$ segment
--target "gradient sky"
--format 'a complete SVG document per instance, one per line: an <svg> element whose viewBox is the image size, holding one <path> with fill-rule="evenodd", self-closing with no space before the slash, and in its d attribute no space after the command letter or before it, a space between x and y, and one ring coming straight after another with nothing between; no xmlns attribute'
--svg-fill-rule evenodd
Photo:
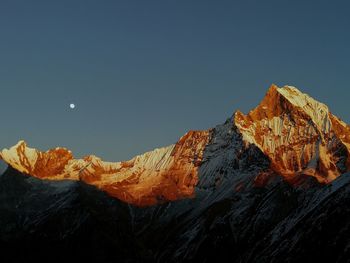
<svg viewBox="0 0 350 263"><path fill-rule="evenodd" d="M0 2L0 108L2 115L0 143L1 148L13 145L20 139L25 139L29 145L44 150L57 146L67 146L79 157L92 153L111 161L124 160L151 149L172 144L189 129L205 129L223 122L237 109L246 112L258 104L271 84L295 86L331 107L331 111L349 123L350 83L350 6L349 1L279 1L174 0L72 1L24 1L10 0ZM76 104L76 110L68 109L71 102Z"/></svg>

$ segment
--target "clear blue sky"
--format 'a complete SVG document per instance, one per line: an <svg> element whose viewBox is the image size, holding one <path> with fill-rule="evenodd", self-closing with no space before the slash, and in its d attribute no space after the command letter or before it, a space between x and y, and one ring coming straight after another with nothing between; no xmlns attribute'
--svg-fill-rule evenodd
<svg viewBox="0 0 350 263"><path fill-rule="evenodd" d="M3 0L0 4L0 108L2 120L0 142L1 148L15 144L19 139L24 139L31 145L43 150L57 146L67 146L78 156L93 153L107 160L122 160L151 149L173 143L189 129L206 129L222 122L237 109L247 112L260 101L271 83L293 85L326 103L336 115L349 122L350 83L350 1L287 1L181 0L159 0L91 1L87 0L31 1ZM76 110L68 109L71 102L76 104Z"/></svg>

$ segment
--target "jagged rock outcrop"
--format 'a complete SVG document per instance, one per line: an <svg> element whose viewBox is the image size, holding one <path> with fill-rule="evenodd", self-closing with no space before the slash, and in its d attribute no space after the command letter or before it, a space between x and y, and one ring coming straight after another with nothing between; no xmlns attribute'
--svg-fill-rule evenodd
<svg viewBox="0 0 350 263"><path fill-rule="evenodd" d="M181 198L192 197L194 193L194 188L198 180L197 173L203 155L203 151L209 139L209 131L191 131L182 137L176 144L166 147L154 150L135 157L129 161L121 162L105 162L93 155L85 157L82 159L75 159L70 151L64 148L58 148L43 152L28 147L25 141L21 141L16 145L9 149L2 150L1 155L2 159L15 169L21 172L41 179L58 180L70 179L71 180L81 180L86 183L91 184L105 191L112 196L129 203L142 206L155 204L159 202L169 201L173 201Z"/></svg>
<svg viewBox="0 0 350 263"><path fill-rule="evenodd" d="M257 146L268 156L271 161L271 168L279 174L292 182L299 175L305 175L314 176L320 183L327 183L332 181L341 174L349 170L350 151L349 142L349 126L348 126L330 113L328 108L325 104L318 102L307 95L302 93L294 87L287 86L282 88L272 85L260 105L246 115L239 112L235 112L235 122L243 136L244 140Z"/></svg>
<svg viewBox="0 0 350 263"><path fill-rule="evenodd" d="M260 105L246 115L238 111L224 124L205 131L191 131L184 135L176 144L151 151L124 162L105 162L93 155L76 160L70 151L64 148L58 148L43 152L29 148L23 140L10 149L1 150L0 156L9 165L21 172L41 179L58 180L68 179L73 180L81 180L102 189L110 195L128 203L143 206L193 197L196 189L205 189L209 187L219 187L226 180L231 187L238 190L248 186L254 180L254 186L264 186L277 175L281 176L293 185L303 183L305 177L314 177L320 183L330 183L340 175L350 170L350 127L331 113L326 105L317 101L293 87L287 86L282 88L272 85ZM228 178L227 174L237 174Z"/></svg>
<svg viewBox="0 0 350 263"><path fill-rule="evenodd" d="M350 210L348 206L350 195L349 158L350 127L329 112L327 107L292 87L287 86L282 88L272 86L259 106L246 115L238 112L221 124L207 131L192 131L183 136L176 144L145 153L125 162L105 162L93 155L76 160L68 149L58 148L43 152L29 148L23 140L15 146L0 152L1 158L10 166L0 177L0 252L5 262L61 262L68 259L75 261L99 262L233 262L238 263L263 262L350 262Z"/></svg>

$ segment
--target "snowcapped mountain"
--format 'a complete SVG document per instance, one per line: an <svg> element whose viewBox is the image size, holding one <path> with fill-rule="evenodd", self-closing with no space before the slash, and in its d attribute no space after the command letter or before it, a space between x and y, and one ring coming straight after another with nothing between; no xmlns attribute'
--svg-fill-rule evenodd
<svg viewBox="0 0 350 263"><path fill-rule="evenodd" d="M244 140L257 146L265 154L269 157L272 169L287 179L292 181L300 174L315 176L320 183L331 182L341 174L344 173L350 169L350 159L348 158L350 151L350 128L346 124L330 113L327 106L315 100L293 87L288 86L281 88L272 85L260 105L247 115L237 112L235 115L235 122L241 133Z"/></svg>
<svg viewBox="0 0 350 263"><path fill-rule="evenodd" d="M326 106L291 86L279 87L272 85L261 103L246 115L237 111L222 124L205 131L189 131L173 145L151 151L124 162L105 162L93 155L76 160L68 149L58 148L43 152L28 147L24 141L0 152L1 158L10 166L0 178L0 226L0 251L3 257L10 258L14 262L42 261L61 262L67 258L92 262L320 262L350 262L350 172L350 127L332 114ZM39 247L48 252L48 257L34 249Z"/></svg>
<svg viewBox="0 0 350 263"><path fill-rule="evenodd" d="M129 161L112 163L113 162L104 162L99 158L93 155L80 159L74 159L72 154L69 150L62 148L58 148L43 152L28 147L24 141L21 141L16 145L9 149L2 150L0 154L2 159L15 169L21 172L38 178L52 180L62 180L66 179L75 180L80 180L98 187L113 196L123 201L142 206L155 204L161 200L173 201L178 199L192 196L194 192L194 188L198 180L197 171L202 159L203 150L208 141L208 131L198 132L189 132L185 135L174 145L158 149L135 157Z"/></svg>
<svg viewBox="0 0 350 263"><path fill-rule="evenodd" d="M292 183L300 183L300 178L307 176L315 177L320 183L329 183L350 169L350 127L329 112L328 107L291 86L286 86L282 88L272 85L260 105L246 115L238 111L224 124L206 131L191 131L184 135L176 144L139 155L129 161L121 162L104 162L96 156L88 156L82 159L74 159L70 150L58 148L43 152L31 148L23 141L9 149L2 150L0 154L2 159L18 171L41 179L60 180L66 179L80 180L98 187L112 196L129 203L143 206L195 196L195 185L204 186L209 184L219 184L223 179L217 169L224 170L222 162L226 162L226 167L246 162L247 169L251 169L249 159L243 160L244 153L250 149L267 162L269 167L252 173L256 185L262 186L277 174ZM248 182L243 178L239 185L233 186L239 188ZM230 151L224 151L224 147L230 147Z"/></svg>

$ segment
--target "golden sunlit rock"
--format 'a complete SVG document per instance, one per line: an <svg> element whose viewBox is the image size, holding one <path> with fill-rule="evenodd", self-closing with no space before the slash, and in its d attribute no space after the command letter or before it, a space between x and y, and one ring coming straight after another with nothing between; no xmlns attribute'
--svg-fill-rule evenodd
<svg viewBox="0 0 350 263"><path fill-rule="evenodd" d="M209 131L190 131L185 135L174 145L158 149L135 157L131 161L111 163L113 162L104 162L99 158L95 156L88 156L82 159L74 159L70 151L62 148L58 148L43 152L27 147L26 143L22 141L8 150L4 149L1 153L2 159L14 168L21 172L41 179L58 180L68 179L73 180L81 180L88 184L93 185L105 191L110 195L123 201L141 206L154 204L164 201L173 201L181 198L192 197L194 193L194 188L198 181L197 170L202 158L203 150L208 142L209 135Z"/></svg>
<svg viewBox="0 0 350 263"><path fill-rule="evenodd" d="M282 88L272 85L259 106L246 115L239 112L235 113L235 122L243 136L244 140L256 145L268 156L271 162L271 167L274 171L283 176L287 179L291 179L296 176L302 174L315 177L319 182L324 183L330 182L343 173L350 169L349 162L350 142L350 131L349 127L331 114L327 106L315 100L293 87L287 86Z"/></svg>
<svg viewBox="0 0 350 263"><path fill-rule="evenodd" d="M305 178L310 176L316 178L319 183L329 183L345 172L350 170L350 127L330 113L327 106L315 100L291 86L286 86L282 88L272 85L260 105L246 115L238 111L234 113L232 126L236 127L244 146L255 145L270 161L270 170L256 175L254 182L255 186L263 186L278 174L292 184L298 184ZM11 148L2 150L0 154L2 159L11 166L21 172L41 179L58 180L80 180L88 184L93 185L106 192L110 195L123 201L140 206L152 205L161 202L194 197L196 184L201 180L199 172L207 146L217 143L211 140L211 130L205 131L191 131L185 134L176 144L154 150L135 157L129 161L121 162L105 162L93 155L87 156L82 159L74 159L72 154L69 150L62 148L57 148L44 152L29 148L25 142L21 141ZM242 183L234 188L239 191L245 187Z"/></svg>

